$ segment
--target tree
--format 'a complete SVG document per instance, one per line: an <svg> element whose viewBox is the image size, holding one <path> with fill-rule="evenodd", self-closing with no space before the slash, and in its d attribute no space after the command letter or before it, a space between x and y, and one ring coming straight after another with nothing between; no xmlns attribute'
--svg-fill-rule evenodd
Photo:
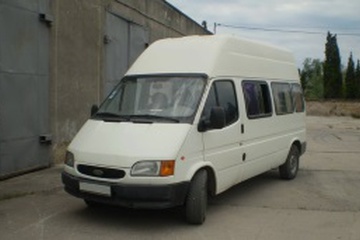
<svg viewBox="0 0 360 240"><path fill-rule="evenodd" d="M332 34L328 31L327 37L327 41L325 45L325 54L324 69L323 67L324 72L324 76L323 80L324 84L324 97L328 99L335 98L342 98L342 79L341 66L341 62L338 45L337 44L337 36Z"/></svg>
<svg viewBox="0 0 360 240"><path fill-rule="evenodd" d="M303 68L300 72L300 77L305 96L308 99L321 99L324 97L323 80L323 64L320 59L316 59L306 58L303 63Z"/></svg>
<svg viewBox="0 0 360 240"><path fill-rule="evenodd" d="M360 99L360 62L358 59L357 62L355 73L355 87L357 91L357 98Z"/></svg>
<svg viewBox="0 0 360 240"><path fill-rule="evenodd" d="M356 82L355 77L355 68L352 54L351 52L348 61L348 63L345 78L345 86L346 84L345 97L348 99L355 99L358 91Z"/></svg>
<svg viewBox="0 0 360 240"><path fill-rule="evenodd" d="M298 73L300 77L300 82L303 90L305 93L305 91L307 87L307 77L306 73L303 73L303 69L302 71L299 67L298 69ZM303 64L304 66L304 63Z"/></svg>

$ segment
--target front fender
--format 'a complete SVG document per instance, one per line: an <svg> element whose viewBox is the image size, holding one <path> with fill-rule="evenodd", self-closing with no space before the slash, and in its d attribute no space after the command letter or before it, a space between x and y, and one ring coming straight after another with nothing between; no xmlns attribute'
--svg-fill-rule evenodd
<svg viewBox="0 0 360 240"><path fill-rule="evenodd" d="M216 195L217 189L217 180L216 173L215 173L213 165L209 162L202 162L194 165L190 168L187 174L187 180L188 178L190 182L193 177L194 177L196 173L202 169L206 169L208 173L208 190L209 194L213 196Z"/></svg>

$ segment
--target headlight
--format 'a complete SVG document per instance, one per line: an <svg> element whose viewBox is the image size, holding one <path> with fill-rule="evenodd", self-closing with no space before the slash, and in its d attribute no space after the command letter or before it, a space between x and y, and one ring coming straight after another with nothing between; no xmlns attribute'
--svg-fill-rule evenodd
<svg viewBox="0 0 360 240"><path fill-rule="evenodd" d="M71 167L74 167L74 162L75 162L74 158L74 154L68 151L66 153L65 164Z"/></svg>
<svg viewBox="0 0 360 240"><path fill-rule="evenodd" d="M168 161L144 161L138 162L132 167L131 171L131 175L134 176L169 176L174 175L175 162L174 160L170 160Z"/></svg>

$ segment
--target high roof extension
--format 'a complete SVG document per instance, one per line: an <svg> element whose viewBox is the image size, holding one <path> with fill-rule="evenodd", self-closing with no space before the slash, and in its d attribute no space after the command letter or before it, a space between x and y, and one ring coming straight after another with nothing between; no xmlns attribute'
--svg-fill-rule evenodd
<svg viewBox="0 0 360 240"><path fill-rule="evenodd" d="M148 47L139 57L125 75L172 74L186 74L190 73L205 74L211 77L229 77L234 76L250 78L284 79L289 80L299 80L298 71L292 53L286 50L261 43L226 35L214 35L210 36L190 36L186 37L165 39L157 41Z"/></svg>

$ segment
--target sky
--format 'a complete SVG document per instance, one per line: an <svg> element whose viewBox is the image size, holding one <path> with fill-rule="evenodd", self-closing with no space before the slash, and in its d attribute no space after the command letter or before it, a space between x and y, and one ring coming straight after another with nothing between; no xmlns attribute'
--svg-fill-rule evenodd
<svg viewBox="0 0 360 240"><path fill-rule="evenodd" d="M360 0L249 0L166 0L171 4L188 16L200 24L206 20L209 31L214 32L214 24L216 23L216 34L228 34L235 35L240 37L268 43L285 48L293 52L297 63L298 67L302 69L304 58L309 58L325 60L325 47L327 32L329 31L333 34L337 34L337 39L343 66L346 68L351 51L355 62L360 58ZM250 30L247 28L254 28L262 30ZM316 34L310 34L309 32L316 32ZM275 29L280 31L271 31ZM286 31L295 31L290 33Z"/></svg>

